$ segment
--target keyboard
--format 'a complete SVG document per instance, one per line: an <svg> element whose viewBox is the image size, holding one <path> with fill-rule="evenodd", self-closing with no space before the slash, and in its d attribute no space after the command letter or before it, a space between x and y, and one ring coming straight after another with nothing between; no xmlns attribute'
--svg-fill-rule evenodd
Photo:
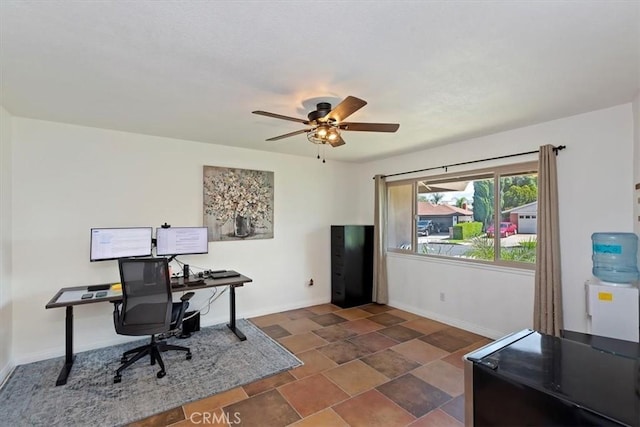
<svg viewBox="0 0 640 427"><path fill-rule="evenodd" d="M228 270L230 271L212 273L209 277L213 279L220 279L227 278L238 277L241 275L240 274L232 270Z"/></svg>

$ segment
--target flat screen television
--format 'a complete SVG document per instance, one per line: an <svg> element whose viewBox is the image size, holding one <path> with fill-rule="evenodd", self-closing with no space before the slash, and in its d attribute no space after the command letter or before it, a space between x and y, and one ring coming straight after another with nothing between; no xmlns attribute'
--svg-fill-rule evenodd
<svg viewBox="0 0 640 427"><path fill-rule="evenodd" d="M170 256L194 254L208 254L208 242L207 227L171 227L167 228L156 228L156 256Z"/></svg>
<svg viewBox="0 0 640 427"><path fill-rule="evenodd" d="M153 227L129 227L125 228L91 228L90 260L91 262L133 257L143 257L152 255L152 237Z"/></svg>

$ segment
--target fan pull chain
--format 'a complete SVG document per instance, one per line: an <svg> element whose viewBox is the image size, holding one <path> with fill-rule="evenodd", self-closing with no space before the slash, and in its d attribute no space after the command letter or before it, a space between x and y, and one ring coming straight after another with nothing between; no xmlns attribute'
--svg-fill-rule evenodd
<svg viewBox="0 0 640 427"><path fill-rule="evenodd" d="M320 159L319 148L320 150L319 145L316 144L317 150L317 159Z"/></svg>
<svg viewBox="0 0 640 427"><path fill-rule="evenodd" d="M322 158L323 156L322 162L325 163L326 163L325 156L326 147L327 146L323 145L323 154Z"/></svg>

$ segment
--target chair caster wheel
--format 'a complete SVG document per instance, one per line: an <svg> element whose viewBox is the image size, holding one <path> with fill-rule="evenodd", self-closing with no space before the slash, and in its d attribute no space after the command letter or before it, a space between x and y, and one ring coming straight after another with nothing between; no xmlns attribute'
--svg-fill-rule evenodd
<svg viewBox="0 0 640 427"><path fill-rule="evenodd" d="M166 374L167 373L163 370L164 371L159 371L157 374L157 378L163 378Z"/></svg>
<svg viewBox="0 0 640 427"><path fill-rule="evenodd" d="M115 375L113 380L114 384L116 383L120 383L121 381L121 375Z"/></svg>
<svg viewBox="0 0 640 427"><path fill-rule="evenodd" d="M123 364L128 362L128 358L124 356L122 358L121 356L120 362Z"/></svg>
<svg viewBox="0 0 640 427"><path fill-rule="evenodd" d="M192 358L192 353L190 352L189 351L186 355L186 360L191 360Z"/></svg>

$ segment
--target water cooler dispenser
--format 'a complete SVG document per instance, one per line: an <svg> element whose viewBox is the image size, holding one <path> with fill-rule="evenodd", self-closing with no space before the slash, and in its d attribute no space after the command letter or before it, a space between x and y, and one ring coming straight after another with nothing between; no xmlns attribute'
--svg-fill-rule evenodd
<svg viewBox="0 0 640 427"><path fill-rule="evenodd" d="M585 282L588 323L590 334L636 342L640 342L640 299L638 287L639 276L637 265L637 257L638 237L633 233L594 233L592 237L593 255L593 277Z"/></svg>

